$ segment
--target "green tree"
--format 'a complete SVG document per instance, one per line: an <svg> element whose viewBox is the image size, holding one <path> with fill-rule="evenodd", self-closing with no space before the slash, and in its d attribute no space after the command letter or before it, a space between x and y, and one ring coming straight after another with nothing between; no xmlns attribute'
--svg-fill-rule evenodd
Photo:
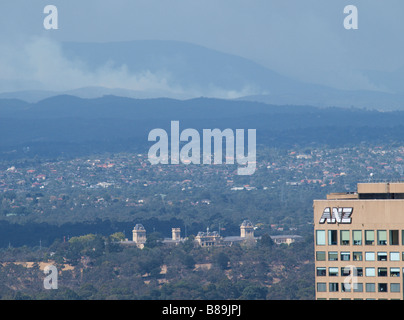
<svg viewBox="0 0 404 320"><path fill-rule="evenodd" d="M214 255L213 260L219 267L219 268L223 270L228 268L228 263L229 265L230 260L227 254L221 251L220 252Z"/></svg>
<svg viewBox="0 0 404 320"><path fill-rule="evenodd" d="M185 255L184 256L184 257L182 261L184 265L187 269L193 269L195 266L195 261L193 257L191 255L187 254Z"/></svg>
<svg viewBox="0 0 404 320"><path fill-rule="evenodd" d="M261 236L261 237L258 241L258 245L262 247L268 248L273 246L274 243L270 236L266 233Z"/></svg>
<svg viewBox="0 0 404 320"><path fill-rule="evenodd" d="M264 287L253 285L249 285L243 290L241 298L247 300L261 300L266 298L267 293L267 289Z"/></svg>

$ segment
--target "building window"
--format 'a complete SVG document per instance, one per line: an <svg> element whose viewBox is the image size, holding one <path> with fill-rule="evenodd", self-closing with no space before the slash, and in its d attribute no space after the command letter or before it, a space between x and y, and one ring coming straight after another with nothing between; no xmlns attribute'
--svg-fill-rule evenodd
<svg viewBox="0 0 404 320"><path fill-rule="evenodd" d="M377 233L377 244L380 245L387 245L387 231L385 230L378 230Z"/></svg>
<svg viewBox="0 0 404 320"><path fill-rule="evenodd" d="M331 261L338 261L338 252L332 251L328 253L328 260Z"/></svg>
<svg viewBox="0 0 404 320"><path fill-rule="evenodd" d="M390 286L390 292L400 292L400 284L398 283L391 283Z"/></svg>
<svg viewBox="0 0 404 320"><path fill-rule="evenodd" d="M363 283L355 283L353 286L354 292L363 292Z"/></svg>
<svg viewBox="0 0 404 320"><path fill-rule="evenodd" d="M387 283L379 283L378 286L378 292L387 292Z"/></svg>
<svg viewBox="0 0 404 320"><path fill-rule="evenodd" d="M317 276L326 276L326 267L317 267Z"/></svg>
<svg viewBox="0 0 404 320"><path fill-rule="evenodd" d="M380 261L387 261L387 252L378 252L377 255L378 256L377 260Z"/></svg>
<svg viewBox="0 0 404 320"><path fill-rule="evenodd" d="M385 267L379 267L378 270L378 276L381 277L386 277L388 272L387 273L387 268Z"/></svg>
<svg viewBox="0 0 404 320"><path fill-rule="evenodd" d="M373 252L365 252L365 261L375 261L375 253Z"/></svg>
<svg viewBox="0 0 404 320"><path fill-rule="evenodd" d="M400 275L400 268L398 267L391 267L390 270L390 276L393 277L399 277Z"/></svg>
<svg viewBox="0 0 404 320"><path fill-rule="evenodd" d="M366 283L365 288L366 288L366 292L375 292L375 283Z"/></svg>
<svg viewBox="0 0 404 320"><path fill-rule="evenodd" d="M329 267L329 276L338 276L338 267Z"/></svg>
<svg viewBox="0 0 404 320"><path fill-rule="evenodd" d="M399 252L390 252L390 261L400 261L400 256Z"/></svg>
<svg viewBox="0 0 404 320"><path fill-rule="evenodd" d="M338 244L337 237L337 230L328 230L328 244L331 245L336 245Z"/></svg>
<svg viewBox="0 0 404 320"><path fill-rule="evenodd" d="M362 231L360 230L354 230L353 233L353 244L356 245L362 245Z"/></svg>
<svg viewBox="0 0 404 320"><path fill-rule="evenodd" d="M390 245L399 245L399 230L390 230L389 233Z"/></svg>
<svg viewBox="0 0 404 320"><path fill-rule="evenodd" d="M326 244L325 237L325 230L317 230L316 233L316 244L319 245L324 245Z"/></svg>
<svg viewBox="0 0 404 320"><path fill-rule="evenodd" d="M363 268L361 267L357 267L356 270L356 274L358 277L362 277L363 275Z"/></svg>
<svg viewBox="0 0 404 320"><path fill-rule="evenodd" d="M375 236L374 234L374 230L366 230L365 233L365 245L374 245Z"/></svg>
<svg viewBox="0 0 404 320"><path fill-rule="evenodd" d="M326 283L317 283L317 292L326 292Z"/></svg>
<svg viewBox="0 0 404 320"><path fill-rule="evenodd" d="M363 257L362 256L362 252L353 252L353 261L362 261Z"/></svg>
<svg viewBox="0 0 404 320"><path fill-rule="evenodd" d="M366 277L374 277L375 275L375 268L373 267L367 267L369 268L365 268L365 273Z"/></svg>
<svg viewBox="0 0 404 320"><path fill-rule="evenodd" d="M339 291L339 287L338 285L340 284L336 283L329 283L329 292L337 292Z"/></svg>
<svg viewBox="0 0 404 320"><path fill-rule="evenodd" d="M342 245L349 245L350 243L350 234L349 230L341 230L340 235L341 246Z"/></svg>
<svg viewBox="0 0 404 320"><path fill-rule="evenodd" d="M350 275L351 271L351 268L347 267L341 267L341 276L345 276L345 277Z"/></svg>
<svg viewBox="0 0 404 320"><path fill-rule="evenodd" d="M326 255L325 251L317 251L316 254L316 260L319 261L325 261L326 259Z"/></svg>
<svg viewBox="0 0 404 320"><path fill-rule="evenodd" d="M341 292L351 292L351 285L346 283L341 283Z"/></svg>
<svg viewBox="0 0 404 320"><path fill-rule="evenodd" d="M341 252L341 261L350 261L350 252Z"/></svg>

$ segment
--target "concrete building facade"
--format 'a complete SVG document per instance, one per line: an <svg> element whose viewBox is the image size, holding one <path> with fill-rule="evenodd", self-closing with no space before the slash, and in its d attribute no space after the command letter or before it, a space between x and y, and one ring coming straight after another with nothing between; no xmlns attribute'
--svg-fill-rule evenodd
<svg viewBox="0 0 404 320"><path fill-rule="evenodd" d="M337 193L329 194L325 200L314 200L315 281L316 299L403 299L404 295L403 288L404 279L403 275L404 267L404 183L358 183L356 192L350 193Z"/></svg>

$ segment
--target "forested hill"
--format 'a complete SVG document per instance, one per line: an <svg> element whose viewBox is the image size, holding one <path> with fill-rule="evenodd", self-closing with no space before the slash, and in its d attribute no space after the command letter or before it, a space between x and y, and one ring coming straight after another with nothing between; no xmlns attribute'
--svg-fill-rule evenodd
<svg viewBox="0 0 404 320"><path fill-rule="evenodd" d="M278 106L255 102L200 98L188 100L178 100L165 98L153 99L137 99L109 96L101 98L87 99L64 95L46 99L36 103L29 103L13 99L0 100L0 151L3 158L25 156L28 151L32 155L46 156L73 155L85 152L143 151L151 145L147 139L149 131L155 128L164 128L168 131L172 120L180 120L180 131L187 128L204 129L257 129L257 143L272 147L289 147L293 145L327 145L331 146L354 145L364 141L372 143L401 142L404 136L404 111L382 112L378 111L352 108L320 108L308 106Z"/></svg>

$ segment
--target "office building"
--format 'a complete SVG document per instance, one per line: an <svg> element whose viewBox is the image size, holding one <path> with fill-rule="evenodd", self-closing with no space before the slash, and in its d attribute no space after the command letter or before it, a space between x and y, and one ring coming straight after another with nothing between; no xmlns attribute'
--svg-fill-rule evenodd
<svg viewBox="0 0 404 320"><path fill-rule="evenodd" d="M327 195L327 199L314 201L315 282L316 299L403 299L404 243L404 183L358 183L356 192L348 193L335 193Z"/></svg>

